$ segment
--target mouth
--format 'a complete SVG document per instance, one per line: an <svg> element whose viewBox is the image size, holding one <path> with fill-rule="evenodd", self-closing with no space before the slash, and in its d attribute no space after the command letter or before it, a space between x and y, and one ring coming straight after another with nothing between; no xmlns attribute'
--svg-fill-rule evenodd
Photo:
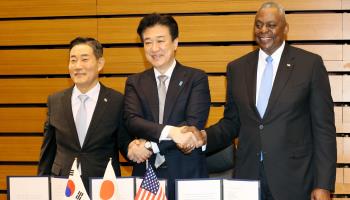
<svg viewBox="0 0 350 200"><path fill-rule="evenodd" d="M265 43L270 41L274 38L270 37L258 37L259 40Z"/></svg>
<svg viewBox="0 0 350 200"><path fill-rule="evenodd" d="M86 75L84 74L86 73L77 72L73 74L75 75L73 76L78 77Z"/></svg>
<svg viewBox="0 0 350 200"><path fill-rule="evenodd" d="M154 60L158 60L163 56L161 55L151 55L151 58Z"/></svg>

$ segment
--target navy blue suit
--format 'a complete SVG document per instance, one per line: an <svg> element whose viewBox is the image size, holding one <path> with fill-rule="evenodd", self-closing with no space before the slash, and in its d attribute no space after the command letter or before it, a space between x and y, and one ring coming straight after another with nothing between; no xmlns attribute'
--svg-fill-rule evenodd
<svg viewBox="0 0 350 200"><path fill-rule="evenodd" d="M158 178L168 178L168 183L169 199L174 199L174 179L178 179L199 178L208 176L206 165L205 155L200 148L194 150L191 154L185 155L178 149L173 141L163 141L159 144L159 138L165 125L179 126L192 125L201 129L204 128L209 113L210 105L210 95L207 75L201 70L183 66L177 62L171 77L166 96L163 121L163 125L158 123L159 111L157 85L153 68L147 70L129 77L126 83L125 94L125 106L124 108L127 128L129 132L138 138L142 138L148 140L158 143L161 154L165 156L167 168L165 171L161 169L155 169ZM133 175L138 176L143 176L145 171L145 163L140 164L136 164L133 169ZM155 156L153 154L149 160L152 165L154 164Z"/></svg>
<svg viewBox="0 0 350 200"><path fill-rule="evenodd" d="M334 119L333 105L327 71L320 56L286 44L282 54L265 115L261 118L256 108L256 83L258 59L258 49L228 64L227 71L227 102L224 113L224 118L214 125L207 129L208 139L207 151L213 151L231 144L232 138L239 137L239 142L236 154L235 177L243 179L259 179L260 151L264 152L264 168L271 193L275 199L292 200L305 200L310 199L311 191L316 188L334 190L336 166L336 135Z"/></svg>

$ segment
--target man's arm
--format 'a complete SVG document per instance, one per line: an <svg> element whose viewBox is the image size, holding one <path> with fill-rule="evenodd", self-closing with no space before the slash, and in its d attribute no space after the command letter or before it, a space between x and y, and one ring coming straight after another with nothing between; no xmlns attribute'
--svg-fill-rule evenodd
<svg viewBox="0 0 350 200"><path fill-rule="evenodd" d="M42 143L40 155L38 167L38 175L50 175L51 173L51 169L55 158L57 145L56 147L55 130L50 124L50 98L49 96L48 105L47 119L44 125L44 136L43 143Z"/></svg>
<svg viewBox="0 0 350 200"><path fill-rule="evenodd" d="M144 108L142 107L141 100L139 97L135 88L138 87L135 82L136 82L135 77L129 77L126 82L125 90L124 107L124 114L125 124L129 132L138 138L142 138L149 141L158 142L160 136L163 129L165 125L160 124L147 120L143 112Z"/></svg>
<svg viewBox="0 0 350 200"><path fill-rule="evenodd" d="M214 152L220 149L222 149L232 144L233 139L238 136L240 125L239 115L232 92L232 73L233 75L232 68L229 63L227 70L227 92L225 108L224 113L224 117L220 121L206 129L205 130L207 134L207 152Z"/></svg>
<svg viewBox="0 0 350 200"><path fill-rule="evenodd" d="M310 99L309 104L311 115L314 149L313 149L314 183L314 188L327 189L325 190L333 191L334 189L336 169L336 132L334 122L333 100L332 100L328 74L321 58L318 56L314 63L311 85L311 89L309 95Z"/></svg>

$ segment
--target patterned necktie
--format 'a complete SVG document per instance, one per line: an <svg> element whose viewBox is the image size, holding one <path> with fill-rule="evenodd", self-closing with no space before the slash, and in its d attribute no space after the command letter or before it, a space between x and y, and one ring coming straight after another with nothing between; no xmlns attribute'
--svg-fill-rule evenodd
<svg viewBox="0 0 350 200"><path fill-rule="evenodd" d="M84 94L80 94L78 97L81 102L80 106L77 113L76 120L76 126L79 140L81 148L83 145L83 143L86 135L87 129L87 116L86 105L86 101L88 98L88 96Z"/></svg>
<svg viewBox="0 0 350 200"><path fill-rule="evenodd" d="M262 118L263 118L266 110L271 92L272 88L273 71L273 67L272 62L273 60L271 56L268 56L266 59L266 64L261 81L260 86L259 96L258 97L257 108L261 117Z"/></svg>
<svg viewBox="0 0 350 200"><path fill-rule="evenodd" d="M158 76L158 78L159 82L158 87L159 107L159 124L163 124L164 110L166 96L166 92L167 92L165 83L168 77L165 75L162 75ZM165 162L165 157L159 153L157 153L155 161L155 167L158 168L161 164Z"/></svg>

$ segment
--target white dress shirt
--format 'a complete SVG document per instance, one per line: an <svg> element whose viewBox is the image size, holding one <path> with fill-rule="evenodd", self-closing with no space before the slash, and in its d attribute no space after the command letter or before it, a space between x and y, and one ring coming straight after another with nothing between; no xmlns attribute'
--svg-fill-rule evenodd
<svg viewBox="0 0 350 200"><path fill-rule="evenodd" d="M258 64L257 71L256 91L256 105L257 105L259 94L260 87L263 73L265 69L266 65L266 58L270 55L267 55L264 51L260 49L259 52ZM273 60L272 62L273 68L273 73L272 86L275 79L278 68L279 63L284 49L285 44L285 40L282 44L271 56Z"/></svg>
<svg viewBox="0 0 350 200"><path fill-rule="evenodd" d="M96 106L100 90L100 83L97 83L96 86L95 86L86 93L84 94L87 95L89 97L85 102L87 114L87 127L89 127L92 117L94 111ZM75 85L72 92L71 102L72 104L72 110L75 123L76 121L76 116L81 103L82 103L78 97L81 94L83 94Z"/></svg>

